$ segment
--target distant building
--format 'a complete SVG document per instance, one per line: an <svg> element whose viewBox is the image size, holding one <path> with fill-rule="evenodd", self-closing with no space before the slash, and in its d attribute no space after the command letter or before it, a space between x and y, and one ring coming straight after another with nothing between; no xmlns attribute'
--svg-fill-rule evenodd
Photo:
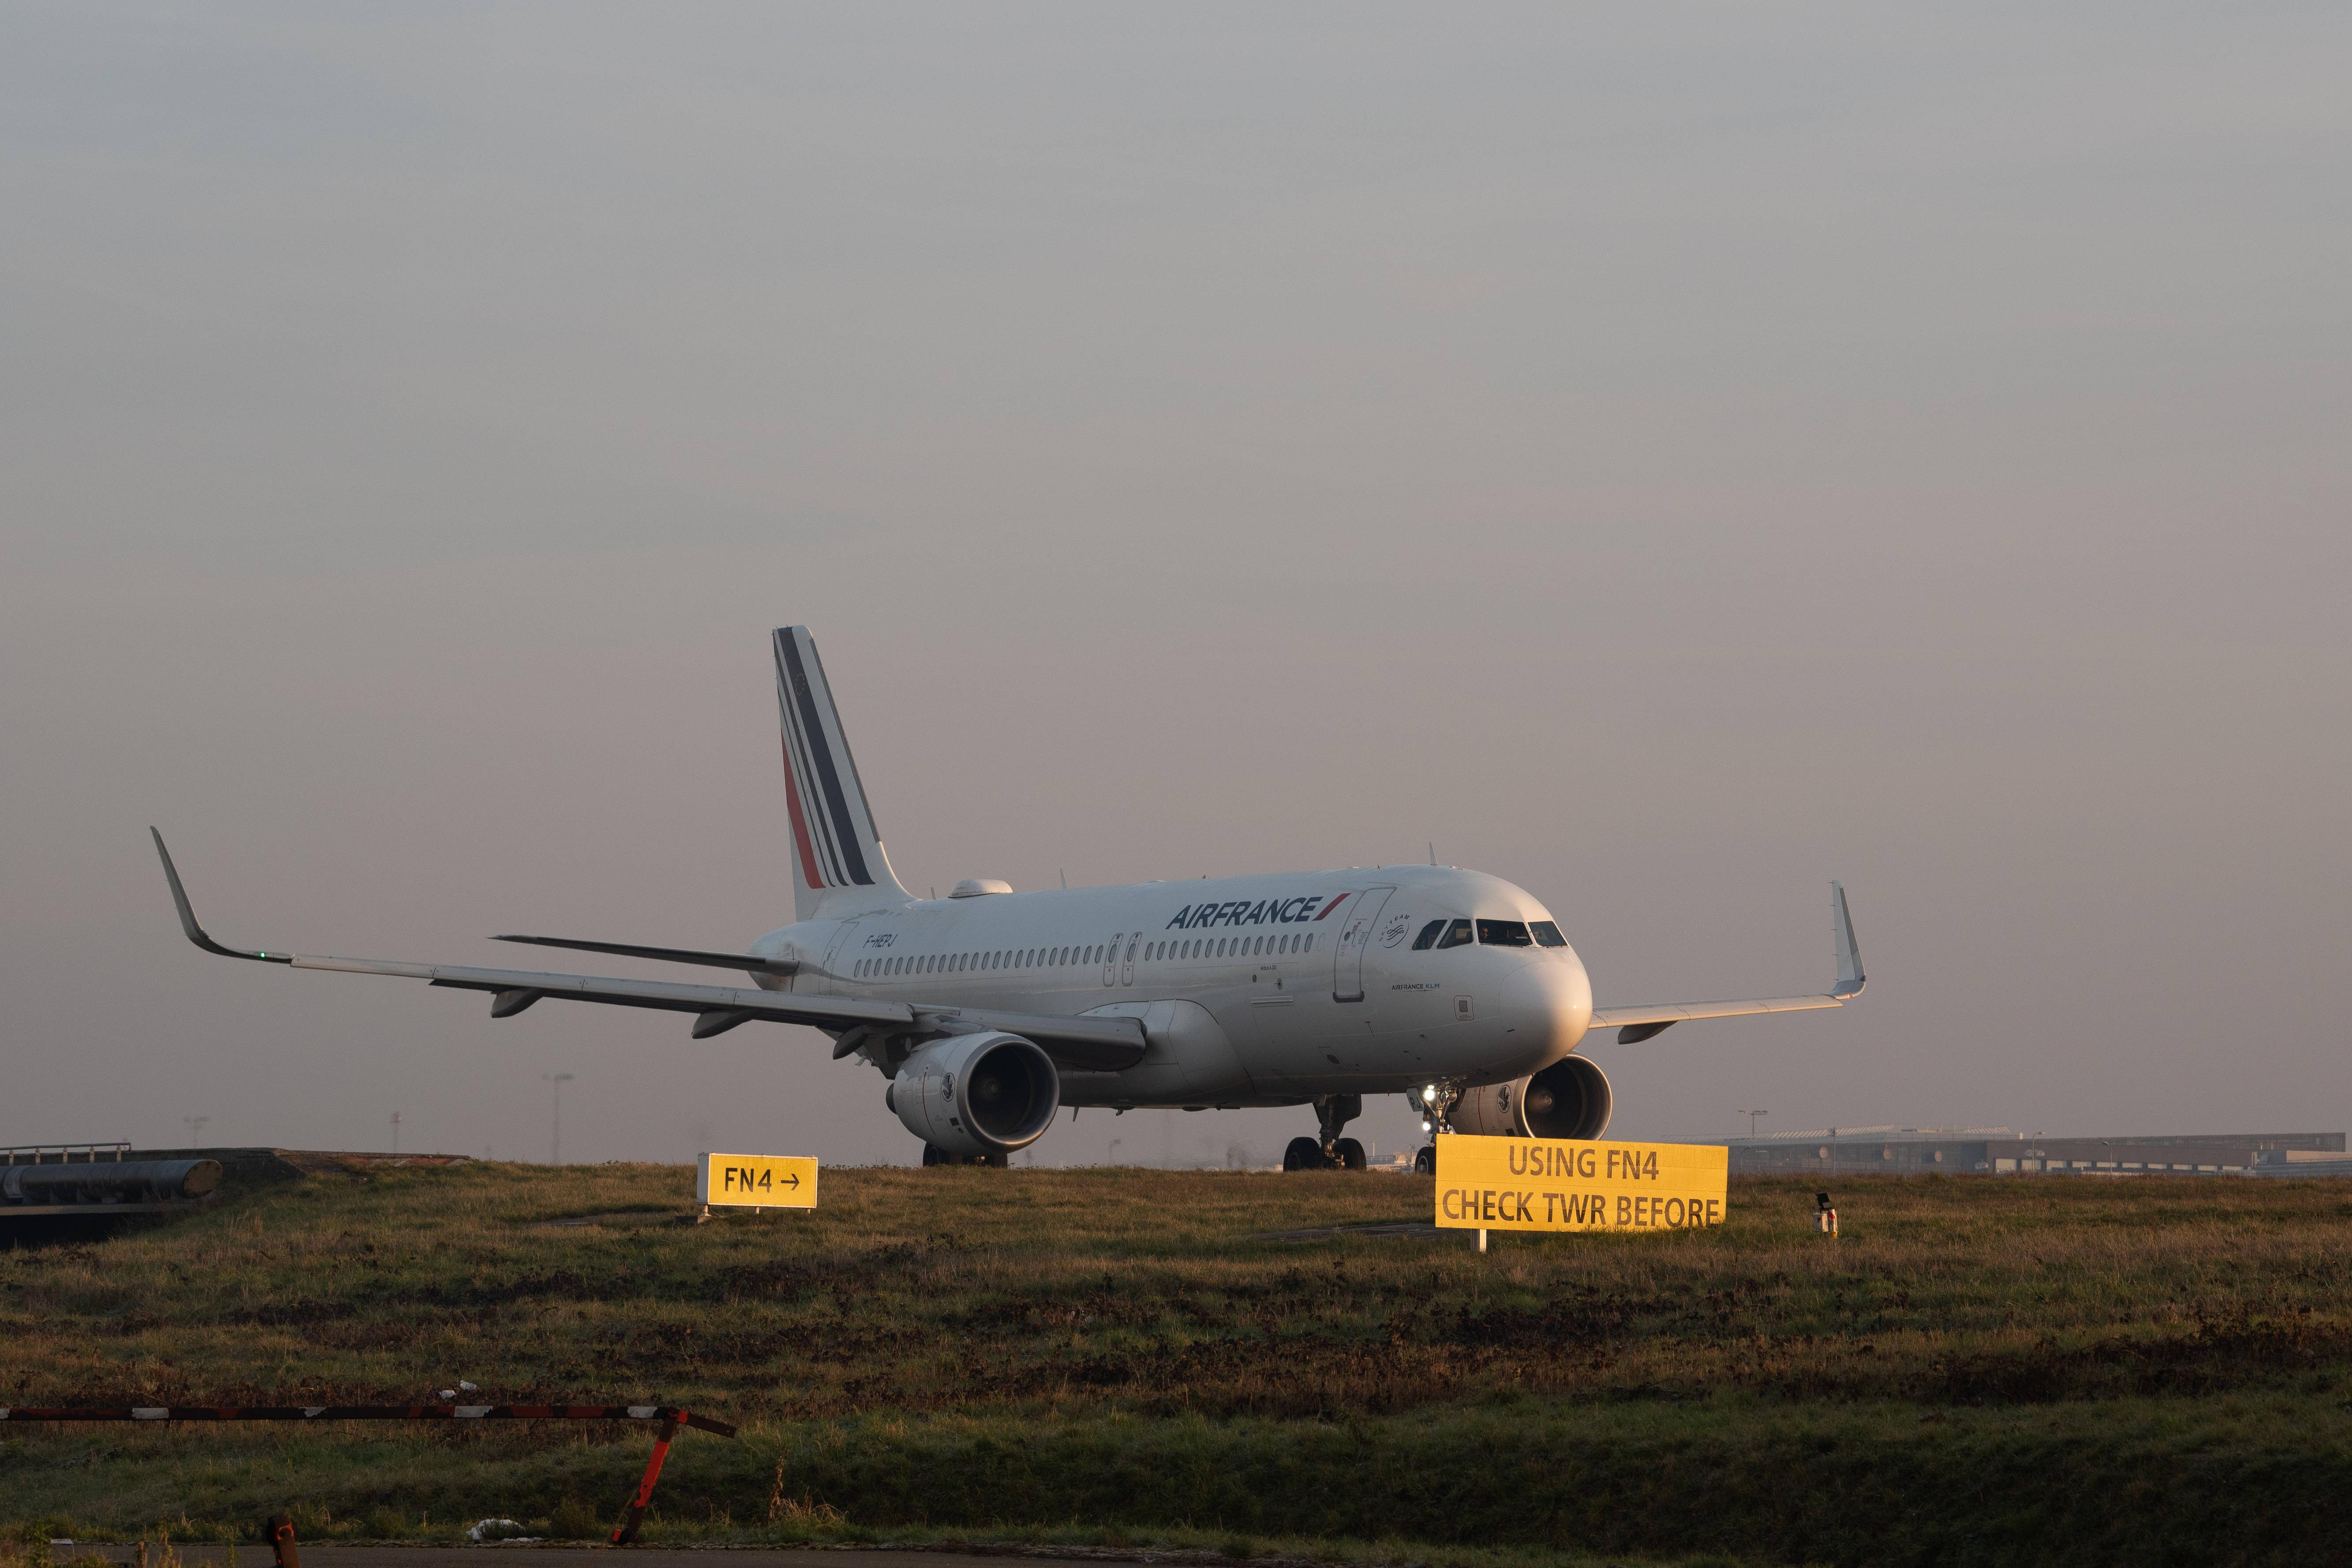
<svg viewBox="0 0 2352 1568"><path fill-rule="evenodd" d="M1891 1125L1777 1133L1726 1139L1732 1174L1970 1173L2050 1173L2114 1174L2155 1173L2294 1176L2352 1175L2345 1133L2196 1134L2109 1137L2028 1137L2005 1128L1952 1129Z"/></svg>

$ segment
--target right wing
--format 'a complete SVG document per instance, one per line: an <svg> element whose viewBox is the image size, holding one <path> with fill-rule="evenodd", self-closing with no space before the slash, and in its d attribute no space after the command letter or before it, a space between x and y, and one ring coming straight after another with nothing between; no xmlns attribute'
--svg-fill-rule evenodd
<svg viewBox="0 0 2352 1568"><path fill-rule="evenodd" d="M1140 1061L1147 1045L1143 1026L1137 1018L1041 1015L884 1000L573 974L308 955L225 947L212 940L199 924L159 832L154 837L185 934L206 952L315 970L423 979L436 986L491 993L493 1018L509 1017L547 998L696 1014L691 1037L707 1038L753 1020L799 1024L844 1032L835 1055L846 1056L865 1036L855 1031L934 1037L994 1028L1032 1039L1059 1066L1082 1070L1118 1070ZM732 966L749 967L748 955L714 954ZM694 950L625 950L646 957Z"/></svg>
<svg viewBox="0 0 2352 1568"><path fill-rule="evenodd" d="M1633 1044L1646 1040L1682 1021L1837 1007L1862 993L1866 983L1842 883L1832 881L1832 908L1838 976L1832 989L1825 994L1766 999L1674 1004L1594 1009L1590 1027L1619 1027L1618 1044Z"/></svg>

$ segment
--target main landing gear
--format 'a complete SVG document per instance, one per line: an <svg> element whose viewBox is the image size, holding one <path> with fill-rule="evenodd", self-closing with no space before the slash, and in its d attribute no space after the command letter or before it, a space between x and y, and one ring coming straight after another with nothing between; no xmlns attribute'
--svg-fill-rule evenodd
<svg viewBox="0 0 2352 1568"><path fill-rule="evenodd" d="M1319 1138L1298 1137L1292 1140L1285 1150L1284 1171L1330 1169L1362 1171L1366 1166L1366 1154L1360 1141L1339 1135L1348 1121L1361 1114L1361 1098L1356 1095L1318 1096L1314 1102L1318 1113Z"/></svg>
<svg viewBox="0 0 2352 1568"><path fill-rule="evenodd" d="M1009 1168L1010 1153L1004 1152L967 1155L950 1152L926 1142L921 1163L927 1167L938 1165L976 1165L1001 1168Z"/></svg>

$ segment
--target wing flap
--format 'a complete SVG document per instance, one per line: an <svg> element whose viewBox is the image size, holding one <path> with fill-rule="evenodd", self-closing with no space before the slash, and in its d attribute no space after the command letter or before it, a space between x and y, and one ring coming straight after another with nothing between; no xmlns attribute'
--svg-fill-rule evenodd
<svg viewBox="0 0 2352 1568"><path fill-rule="evenodd" d="M1831 995L1804 996L1598 1008L1591 1016L1593 1028L1655 1024L1667 1025L1682 1021L1841 1007L1843 1000Z"/></svg>
<svg viewBox="0 0 2352 1568"><path fill-rule="evenodd" d="M871 1027L947 1034L994 1028L1034 1040L1058 1065L1083 1070L1118 1070L1140 1061L1148 1044L1140 1022L1132 1018L1079 1017L728 987L537 972L296 954L290 961L294 968L424 979L436 986L653 1009L798 1024L824 1028Z"/></svg>
<svg viewBox="0 0 2352 1568"><path fill-rule="evenodd" d="M547 997L685 1012L739 1010L778 1021L843 1027L866 1024L914 1026L918 1009L905 1004L860 998L814 996L755 989L525 971L298 954L291 961L294 968L424 979L436 985L495 992L525 991Z"/></svg>
<svg viewBox="0 0 2352 1568"><path fill-rule="evenodd" d="M1835 979L1829 994L1787 997L1596 1008L1591 1016L1591 1028L1618 1027L1618 1044L1632 1045L1653 1037L1678 1023L1692 1020L1834 1008L1861 994L1866 982L1843 884L1832 880L1831 889Z"/></svg>
<svg viewBox="0 0 2352 1568"><path fill-rule="evenodd" d="M492 940L641 958L662 962L787 976L796 973L801 966L796 960L765 958L755 954L508 933L496 936Z"/></svg>

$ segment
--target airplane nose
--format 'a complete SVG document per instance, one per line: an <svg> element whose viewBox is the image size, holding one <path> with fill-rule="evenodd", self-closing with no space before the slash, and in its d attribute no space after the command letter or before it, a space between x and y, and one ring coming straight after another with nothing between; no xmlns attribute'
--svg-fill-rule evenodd
<svg viewBox="0 0 2352 1568"><path fill-rule="evenodd" d="M1590 980L1580 962L1570 953L1553 953L1524 966L1507 982L1503 991L1503 1006L1517 1036L1540 1047L1545 1065L1570 1053L1580 1043L1590 1025L1592 1007Z"/></svg>

